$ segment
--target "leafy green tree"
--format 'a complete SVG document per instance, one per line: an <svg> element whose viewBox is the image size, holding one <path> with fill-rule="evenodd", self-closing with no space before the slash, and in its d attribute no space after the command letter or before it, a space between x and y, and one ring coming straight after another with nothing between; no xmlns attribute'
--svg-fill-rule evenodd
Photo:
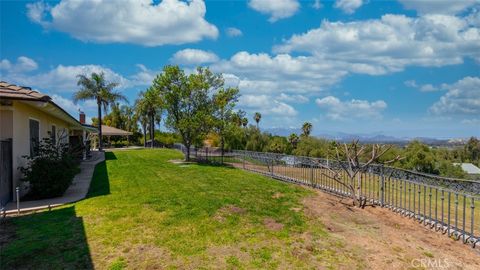
<svg viewBox="0 0 480 270"><path fill-rule="evenodd" d="M242 125L245 129L247 127L248 123L248 119L245 117L243 117L242 121Z"/></svg>
<svg viewBox="0 0 480 270"><path fill-rule="evenodd" d="M213 115L214 121L214 128L218 134L220 138L220 144L222 159L222 163L223 161L224 152L225 146L225 133L230 130L228 127L232 125L239 126L240 120L239 122L240 117L233 110L237 101L239 96L239 92L238 88L231 88L223 89L223 79L222 82L218 84L218 89L216 93L214 93L212 102L214 107Z"/></svg>
<svg viewBox="0 0 480 270"><path fill-rule="evenodd" d="M312 124L308 122L305 122L302 126L302 135L305 137L309 137L310 134L312 129Z"/></svg>
<svg viewBox="0 0 480 270"><path fill-rule="evenodd" d="M299 141L299 138L297 134L293 133L289 135L288 140L290 144L291 144L293 149L295 149Z"/></svg>
<svg viewBox="0 0 480 270"><path fill-rule="evenodd" d="M452 164L452 162L447 160L442 160L438 162L438 170L439 174L446 177L461 178L467 178L468 176L463 170L460 166Z"/></svg>
<svg viewBox="0 0 480 270"><path fill-rule="evenodd" d="M286 138L281 136L273 136L269 141L267 147L266 145L266 150L267 152L280 153L287 153L289 149L289 144Z"/></svg>
<svg viewBox="0 0 480 270"><path fill-rule="evenodd" d="M435 157L428 145L424 144L416 140L409 143L406 148L404 154L405 158L399 161L403 168L414 170L420 172L434 174L438 174L438 171L435 169L436 165Z"/></svg>
<svg viewBox="0 0 480 270"><path fill-rule="evenodd" d="M253 151L264 151L269 141L269 138L268 134L261 133L259 129L252 125L248 126L250 127L245 128L245 129L247 140L246 147L245 145L246 150Z"/></svg>
<svg viewBox="0 0 480 270"><path fill-rule="evenodd" d="M112 82L107 82L103 72L99 73L93 72L90 77L83 75L78 75L78 80L77 85L81 87L74 95L73 99L75 103L81 100L87 100L92 99L96 100L97 105L98 109L98 126L99 134L98 132L99 142L99 150L101 151L103 147L102 142L102 107L106 111L109 105L113 104L117 101L122 100L127 102L126 97L118 92L114 91L114 88L119 84Z"/></svg>
<svg viewBox="0 0 480 270"><path fill-rule="evenodd" d="M256 123L257 128L259 128L259 123L262 117L262 116L259 112L255 112L254 117L254 119Z"/></svg>
<svg viewBox="0 0 480 270"><path fill-rule="evenodd" d="M332 146L330 142L324 139L320 139L311 137L303 137L297 144L296 148L293 150L293 154L301 156L318 157L325 158L334 156L329 152L334 151L330 149Z"/></svg>
<svg viewBox="0 0 480 270"><path fill-rule="evenodd" d="M179 134L185 147L187 152L185 157L188 161L190 157L190 146L200 144L205 136L211 129L215 123L213 115L214 106L213 105L212 94L223 88L224 80L220 74L214 74L207 68L197 68L196 72L188 76L177 66L165 66L161 74L157 75L153 82L153 88L159 91L161 97L164 102L167 115L165 123L167 127Z"/></svg>
<svg viewBox="0 0 480 270"><path fill-rule="evenodd" d="M479 140L475 137L471 137L466 144L464 148L465 155L468 160L474 163L477 163L477 165L480 158L480 140Z"/></svg>

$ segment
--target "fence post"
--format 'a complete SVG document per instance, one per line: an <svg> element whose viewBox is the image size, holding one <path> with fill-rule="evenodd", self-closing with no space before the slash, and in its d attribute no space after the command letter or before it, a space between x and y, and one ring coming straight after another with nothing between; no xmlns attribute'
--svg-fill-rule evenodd
<svg viewBox="0 0 480 270"><path fill-rule="evenodd" d="M19 191L19 187L16 187L16 197L17 209L17 213L20 214L20 200Z"/></svg>
<svg viewBox="0 0 480 270"><path fill-rule="evenodd" d="M208 147L206 147L205 152L205 161L208 162Z"/></svg>
<svg viewBox="0 0 480 270"><path fill-rule="evenodd" d="M311 186L314 187L314 166L312 165L310 165L311 171L310 169L311 173L310 172L311 176L310 174L311 181Z"/></svg>
<svg viewBox="0 0 480 270"><path fill-rule="evenodd" d="M243 153L244 153L243 160L243 169L245 169L246 155L246 150L244 150Z"/></svg>
<svg viewBox="0 0 480 270"><path fill-rule="evenodd" d="M272 157L271 162L271 174L273 177L274 173L274 160Z"/></svg>
<svg viewBox="0 0 480 270"><path fill-rule="evenodd" d="M380 192L380 204L383 208L384 205L385 191L385 185L384 170L382 165L381 170L381 175Z"/></svg>

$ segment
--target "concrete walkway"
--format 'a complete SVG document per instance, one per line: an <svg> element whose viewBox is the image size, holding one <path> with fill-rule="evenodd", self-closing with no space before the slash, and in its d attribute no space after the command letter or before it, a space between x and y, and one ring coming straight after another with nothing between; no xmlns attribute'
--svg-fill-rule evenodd
<svg viewBox="0 0 480 270"><path fill-rule="evenodd" d="M105 160L105 152L91 151L92 158L89 160L81 162L80 167L80 173L75 176L71 185L65 192L63 196L55 198L20 202L20 212L22 213L44 209L78 201L84 199L88 192L91 180L92 180L94 169L97 164ZM13 214L17 214L17 206L16 202L11 202L6 205L6 215Z"/></svg>

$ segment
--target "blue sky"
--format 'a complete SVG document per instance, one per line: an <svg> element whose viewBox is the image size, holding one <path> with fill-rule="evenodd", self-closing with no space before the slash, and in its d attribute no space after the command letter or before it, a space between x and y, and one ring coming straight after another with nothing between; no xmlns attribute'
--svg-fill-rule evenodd
<svg viewBox="0 0 480 270"><path fill-rule="evenodd" d="M256 110L263 114L261 128L297 128L305 121L313 122L313 134L350 133L377 133L402 137L428 136L442 138L480 136L480 1L373 1L351 0L326 1L266 0L238 1L128 1L63 1L1 1L0 75L2 80L31 87L51 95L56 102L75 116L80 107L90 117L95 116L95 104L91 102L73 104L71 98L76 88L76 74L104 71L108 79L120 83L120 89L133 103L139 91L146 89L155 75L167 64L178 64L190 73L198 65L209 66L213 70L224 74L227 85L239 87L241 96L238 106L246 111L250 118Z"/></svg>

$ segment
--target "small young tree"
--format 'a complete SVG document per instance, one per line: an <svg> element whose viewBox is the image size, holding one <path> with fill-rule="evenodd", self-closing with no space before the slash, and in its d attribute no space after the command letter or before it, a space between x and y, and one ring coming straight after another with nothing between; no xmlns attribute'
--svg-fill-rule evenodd
<svg viewBox="0 0 480 270"><path fill-rule="evenodd" d="M337 182L348 189L354 206L364 208L366 204L366 199L361 197L361 173L366 171L373 162L380 163L379 158L385 154L391 147L390 145L381 145L375 144L371 146L368 160L362 163L360 159L367 152L367 145L359 145L359 141L355 140L350 144L343 144L343 148L336 148L336 162L341 166L339 170L332 169L330 166L323 166L332 174L322 174ZM397 156L391 160L382 162L384 165L389 164L401 159L400 156ZM346 180L345 178L343 172L346 174Z"/></svg>

